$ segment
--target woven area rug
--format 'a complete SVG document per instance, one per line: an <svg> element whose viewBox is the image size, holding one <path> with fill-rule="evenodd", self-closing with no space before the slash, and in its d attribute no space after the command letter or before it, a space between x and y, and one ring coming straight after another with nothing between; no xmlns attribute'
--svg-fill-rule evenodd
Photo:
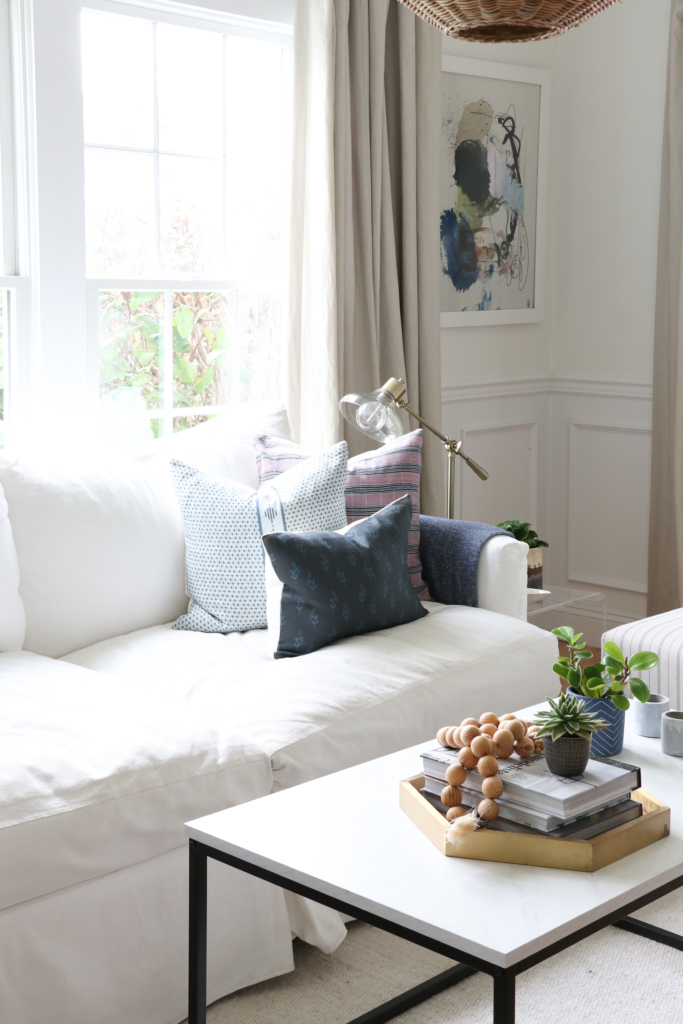
<svg viewBox="0 0 683 1024"><path fill-rule="evenodd" d="M679 1024L683 1019L683 953L660 944L610 927L521 975L517 981L517 1024L618 1024L642 1024L651 1020L661 1024ZM223 998L209 1009L208 1024L343 1024L452 965L450 961L360 922L350 923L348 937L331 957L299 941L295 943L296 971ZM490 1024L492 1017L492 981L478 974L396 1019L403 1024ZM683 934L683 893L675 892L633 916ZM489 902L483 900L481 912L491 918L491 927L514 928L514 922L496 920L494 891Z"/></svg>

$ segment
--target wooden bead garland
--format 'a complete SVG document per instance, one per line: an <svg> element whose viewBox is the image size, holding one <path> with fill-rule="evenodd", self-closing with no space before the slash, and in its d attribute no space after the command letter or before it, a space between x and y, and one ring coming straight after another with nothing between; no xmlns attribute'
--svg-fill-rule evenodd
<svg viewBox="0 0 683 1024"><path fill-rule="evenodd" d="M499 776L498 757L509 758L514 753L523 758L543 752L543 741L536 738L539 727L518 718L513 713L499 717L492 712L485 712L478 719L466 718L459 726L441 727L437 733L437 743L458 750L458 763L449 765L446 771L446 784L441 793L441 801L448 808L446 816L451 825L448 834L449 841L458 842L469 832L479 827L481 822L492 822L498 817L499 807L496 801L503 793L504 785ZM466 770L475 770L483 777L482 786L483 797L476 809L468 812L461 806L463 797L460 787L466 780Z"/></svg>

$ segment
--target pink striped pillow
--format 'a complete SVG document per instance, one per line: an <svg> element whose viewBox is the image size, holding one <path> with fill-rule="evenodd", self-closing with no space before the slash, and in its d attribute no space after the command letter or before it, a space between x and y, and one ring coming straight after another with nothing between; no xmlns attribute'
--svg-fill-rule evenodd
<svg viewBox="0 0 683 1024"><path fill-rule="evenodd" d="M410 494L413 508L407 563L413 586L420 600L430 600L429 591L423 579L419 551L420 536L418 499L423 438L423 429L417 429L377 449L349 459L345 495L347 522L350 523L370 515L406 494ZM309 457L305 450L289 440L262 435L254 439L258 471L261 484L278 476L283 472Z"/></svg>

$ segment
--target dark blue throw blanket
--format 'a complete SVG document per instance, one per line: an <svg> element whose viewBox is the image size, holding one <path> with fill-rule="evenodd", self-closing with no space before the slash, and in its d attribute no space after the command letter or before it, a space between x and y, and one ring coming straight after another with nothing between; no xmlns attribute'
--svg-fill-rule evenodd
<svg viewBox="0 0 683 1024"><path fill-rule="evenodd" d="M423 567L423 577L428 586L432 599L438 603L463 605L478 607L478 566L481 549L490 538L499 535L513 536L502 529L486 524L452 520L420 515L420 556Z"/></svg>

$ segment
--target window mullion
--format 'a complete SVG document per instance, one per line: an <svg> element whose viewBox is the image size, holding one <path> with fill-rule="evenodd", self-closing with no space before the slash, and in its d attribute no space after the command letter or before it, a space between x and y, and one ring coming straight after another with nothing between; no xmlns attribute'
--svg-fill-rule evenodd
<svg viewBox="0 0 683 1024"><path fill-rule="evenodd" d="M158 22L153 22L153 83L154 123L154 245L156 273L160 274L161 265L160 222L160 191L159 176L160 172L159 161L160 140L159 123L159 92L158 69Z"/></svg>
<svg viewBox="0 0 683 1024"><path fill-rule="evenodd" d="M173 358L174 354L173 347L173 291L167 290L165 294L164 319L164 333L162 379L163 413L164 434L168 435L173 433Z"/></svg>

